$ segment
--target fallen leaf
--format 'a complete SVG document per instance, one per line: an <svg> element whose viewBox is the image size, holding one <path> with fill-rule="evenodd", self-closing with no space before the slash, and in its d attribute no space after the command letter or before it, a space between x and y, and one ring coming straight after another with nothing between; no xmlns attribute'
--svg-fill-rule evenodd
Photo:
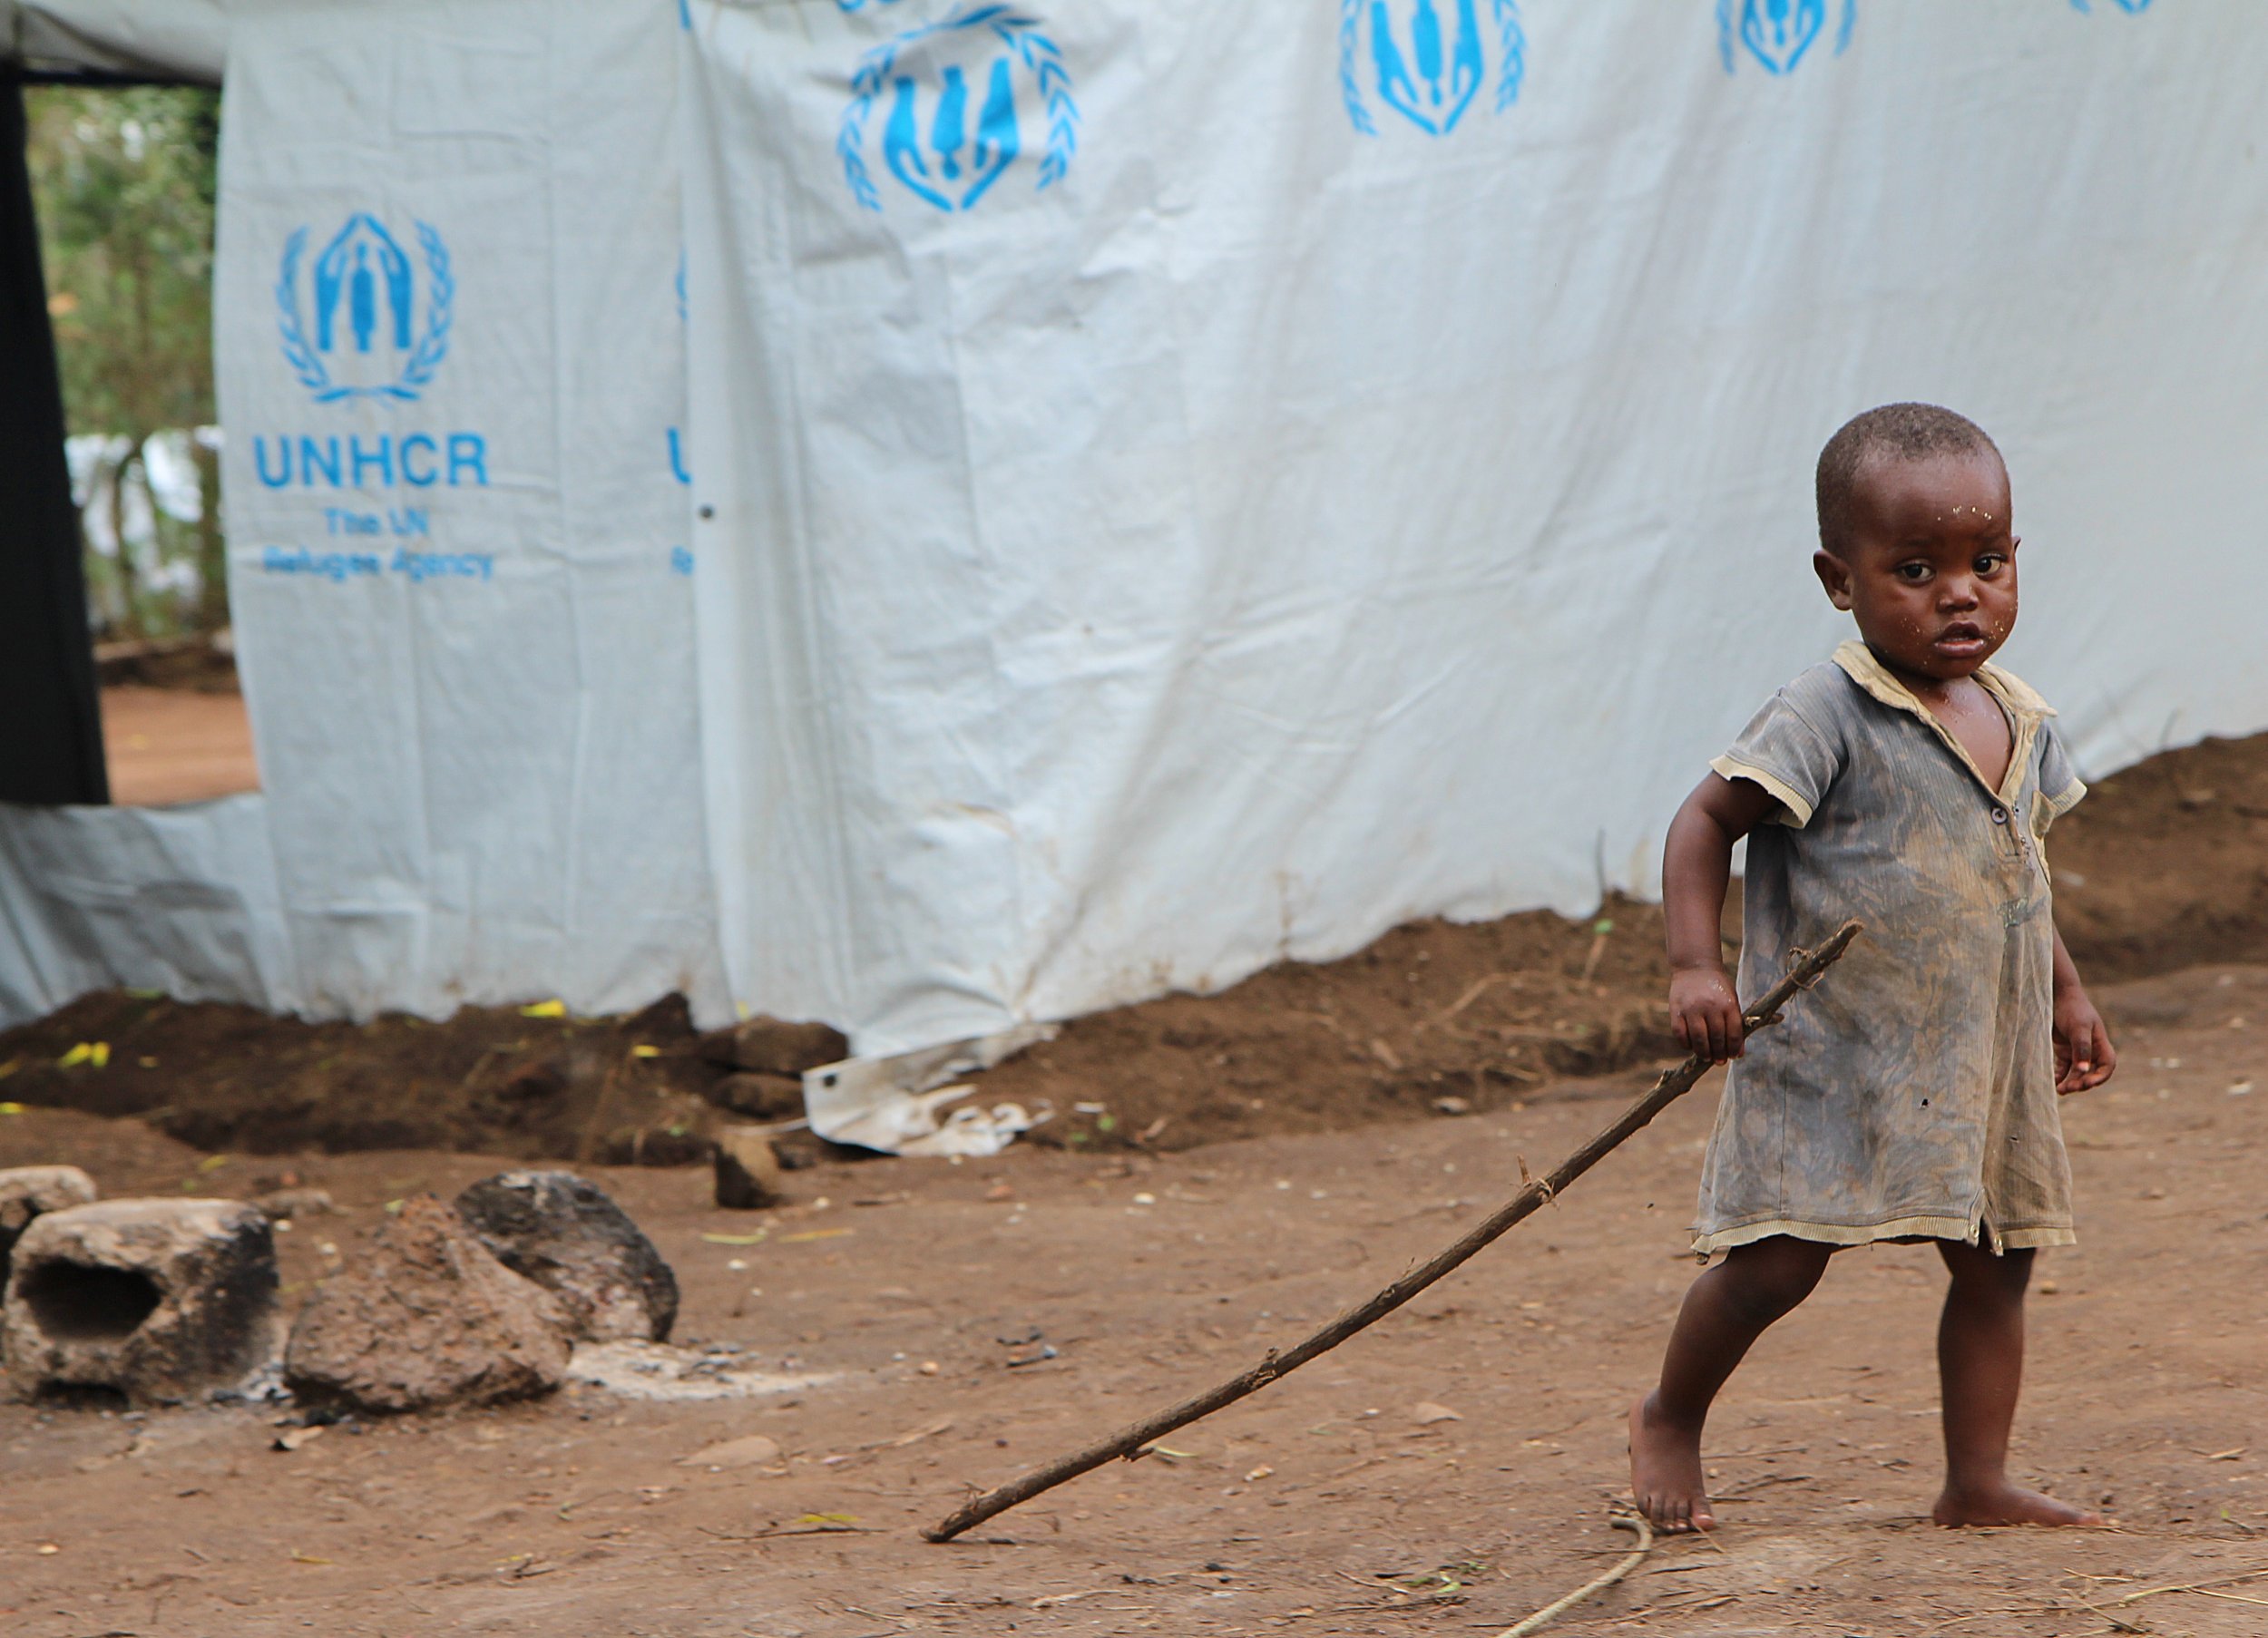
<svg viewBox="0 0 2268 1638"><path fill-rule="evenodd" d="M199 1161L196 1169L200 1173L210 1173L230 1164L230 1156L223 1154L207 1155Z"/></svg>
<svg viewBox="0 0 2268 1638"><path fill-rule="evenodd" d="M553 999L523 1006L519 1010L522 1016L533 1019L563 1019L568 1011L562 999Z"/></svg>
<svg viewBox="0 0 2268 1638"><path fill-rule="evenodd" d="M15 1116L22 1115L24 1107L22 1104L14 1102L0 1102L0 1116Z"/></svg>
<svg viewBox="0 0 2268 1638"><path fill-rule="evenodd" d="M783 1243L803 1243L854 1234L855 1231L850 1228L831 1228L801 1232L783 1236Z"/></svg>
<svg viewBox="0 0 2268 1638"><path fill-rule="evenodd" d="M846 1513L807 1513L791 1521L797 1524L820 1525L829 1524L855 1526L862 1521L855 1516Z"/></svg>
<svg viewBox="0 0 2268 1638"><path fill-rule="evenodd" d="M291 1561L296 1563L315 1565L333 1565L336 1561L294 1550L290 1555Z"/></svg>
<svg viewBox="0 0 2268 1638"><path fill-rule="evenodd" d="M649 1044L640 1043L632 1045L630 1050L631 1056L640 1058L652 1058L660 1056L661 1049L658 1047Z"/></svg>
<svg viewBox="0 0 2268 1638"><path fill-rule="evenodd" d="M1420 1426L1428 1426L1446 1421L1461 1419L1461 1414L1447 1407L1432 1401L1421 1401L1413 1407L1412 1415Z"/></svg>
<svg viewBox="0 0 2268 1638"><path fill-rule="evenodd" d="M711 1233L703 1233L700 1237L704 1243L716 1244L739 1246L752 1246L762 1243L768 1237L769 1230L767 1226L746 1235Z"/></svg>
<svg viewBox="0 0 2268 1638"><path fill-rule="evenodd" d="M327 1429L323 1425L312 1425L291 1428L279 1435L273 1442L272 1448L280 1451L294 1451L321 1437Z"/></svg>

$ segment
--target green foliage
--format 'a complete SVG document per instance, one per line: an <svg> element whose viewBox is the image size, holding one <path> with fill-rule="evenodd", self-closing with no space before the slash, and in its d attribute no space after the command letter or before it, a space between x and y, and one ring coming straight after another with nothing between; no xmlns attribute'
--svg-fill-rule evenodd
<svg viewBox="0 0 2268 1638"><path fill-rule="evenodd" d="M146 446L154 435L215 423L210 327L219 94L204 89L45 87L27 92L31 170L69 424L73 434L101 434L110 440L105 459L87 487L88 504L107 509L105 538L120 538L134 501L151 502ZM114 635L150 635L225 623L225 554L220 518L217 451L192 443L203 504L200 522L187 525L157 510L152 550L87 554L91 590L100 617ZM189 602L152 584L186 579L169 568L193 564L198 594Z"/></svg>

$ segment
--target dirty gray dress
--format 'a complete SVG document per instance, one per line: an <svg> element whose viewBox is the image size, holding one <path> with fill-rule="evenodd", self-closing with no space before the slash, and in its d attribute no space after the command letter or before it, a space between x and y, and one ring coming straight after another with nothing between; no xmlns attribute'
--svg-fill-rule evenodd
<svg viewBox="0 0 2268 1638"><path fill-rule="evenodd" d="M1755 781L1780 804L1749 836L1738 990L1753 998L1852 916L1865 922L1865 936L1733 1065L1706 1156L1694 1246L1701 1254L1779 1234L1841 1245L1912 1236L1987 1243L1996 1251L2073 1243L2068 1169L2053 1086L2051 893L2041 846L2050 824L2084 795L2041 697L2012 676L1988 665L1976 675L2009 719L2013 749L2006 778L1995 791L1960 746L1862 644L1853 641L1780 690L1713 768L1726 778Z"/></svg>

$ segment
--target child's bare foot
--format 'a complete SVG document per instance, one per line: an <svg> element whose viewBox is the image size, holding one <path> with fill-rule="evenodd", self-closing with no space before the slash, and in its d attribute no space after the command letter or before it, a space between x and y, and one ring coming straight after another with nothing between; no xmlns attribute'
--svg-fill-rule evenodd
<svg viewBox="0 0 2268 1638"><path fill-rule="evenodd" d="M1697 1428L1687 1431L1676 1426L1659 1409L1657 1393L1650 1393L1632 1405L1628 1419L1633 1497L1637 1506L1657 1530L1668 1535L1712 1529L1716 1521L1706 1490Z"/></svg>
<svg viewBox="0 0 2268 1638"><path fill-rule="evenodd" d="M2065 1526L2100 1526L2105 1522L2100 1515L2003 1480L1996 1485L1973 1488L1958 1488L1949 1484L1935 1503L1932 1515L1935 1523L1947 1526L2029 1525Z"/></svg>

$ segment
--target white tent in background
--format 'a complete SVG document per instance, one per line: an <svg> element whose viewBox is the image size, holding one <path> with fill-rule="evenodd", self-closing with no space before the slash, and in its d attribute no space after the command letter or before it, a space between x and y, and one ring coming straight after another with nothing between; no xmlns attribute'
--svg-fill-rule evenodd
<svg viewBox="0 0 2268 1638"><path fill-rule="evenodd" d="M709 1020L740 1008L837 1021L865 1055L908 1052L1356 947L1410 916L1481 917L1650 886L1657 832L1677 796L1768 688L1828 648L1837 623L1809 581L1808 463L1845 414L1892 397L1952 402L1996 431L2015 470L2030 600L2009 659L2060 704L2090 774L2204 734L2268 726L2257 480L2268 462L2268 37L2244 8L2100 3L1323 0L48 0L13 11L19 57L222 79L224 119L217 317L235 624L265 792L177 811L0 811L0 1016L15 1019L119 981L327 1015L560 994L576 1009L623 1009L678 987Z"/></svg>

